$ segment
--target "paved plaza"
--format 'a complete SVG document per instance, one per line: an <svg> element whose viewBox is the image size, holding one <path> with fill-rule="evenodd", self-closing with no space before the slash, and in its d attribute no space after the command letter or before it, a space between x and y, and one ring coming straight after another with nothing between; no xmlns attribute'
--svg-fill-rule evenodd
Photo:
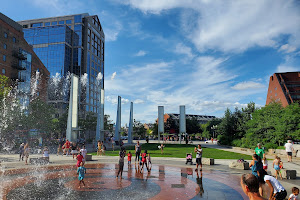
<svg viewBox="0 0 300 200"><path fill-rule="evenodd" d="M240 186L240 175L246 173L251 173L250 170L229 169L228 165L232 160L219 159L215 160L215 165L208 166L203 164L203 172L195 172L195 165L185 165L185 158L168 158L152 157L153 168L149 174L145 169L143 173L139 173L138 168L134 163L129 167L125 159L123 176L123 180L118 180L115 178L118 170L118 157L108 156L93 156L93 160L86 163L87 173L85 179L86 187L78 189L78 181L76 171L76 160L73 160L72 156L65 156L50 154L50 164L40 166L30 165L25 165L24 161L19 162L17 154L11 154L7 155L1 154L0 161L2 159L0 176L3 181L0 187L0 191L1 199L109 199L232 199L230 200L248 199L244 194ZM284 180L280 181L289 193L293 186L300 187L299 175L300 163L297 159L292 163L285 162L285 167L292 167L297 170L298 179L292 180ZM30 158L39 157L41 155L34 154ZM219 148L216 144L214 147Z"/></svg>

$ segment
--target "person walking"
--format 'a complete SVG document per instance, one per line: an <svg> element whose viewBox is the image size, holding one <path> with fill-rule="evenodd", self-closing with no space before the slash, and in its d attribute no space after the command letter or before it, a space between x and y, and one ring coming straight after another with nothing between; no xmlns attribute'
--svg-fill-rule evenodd
<svg viewBox="0 0 300 200"><path fill-rule="evenodd" d="M262 147L261 143L258 143L256 148L255 149L255 154L257 154L262 160L265 156L264 148L263 150Z"/></svg>
<svg viewBox="0 0 300 200"><path fill-rule="evenodd" d="M252 174L245 174L241 176L241 181L240 183L244 193L249 197L249 200L264 200L264 198L260 196L259 191L259 181L256 176L255 176Z"/></svg>
<svg viewBox="0 0 300 200"><path fill-rule="evenodd" d="M288 162L292 162L292 153L294 150L293 145L291 140L288 140L286 144L284 146L287 154Z"/></svg>
<svg viewBox="0 0 300 200"><path fill-rule="evenodd" d="M83 185L84 188L85 186L85 184L83 178L84 180L84 176L86 173L86 167L85 169L84 165L82 161L80 164L80 166L77 170L78 177L79 183L78 189L79 188L81 188L81 182Z"/></svg>

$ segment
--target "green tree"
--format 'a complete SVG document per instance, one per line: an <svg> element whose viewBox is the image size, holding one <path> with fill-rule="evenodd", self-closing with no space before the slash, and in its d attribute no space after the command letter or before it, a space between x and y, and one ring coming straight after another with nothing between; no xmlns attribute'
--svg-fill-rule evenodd
<svg viewBox="0 0 300 200"><path fill-rule="evenodd" d="M55 112L54 108L45 102L38 98L36 98L30 102L28 110L28 114L24 119L23 127L26 127L26 129L38 129L41 133L46 133L48 137L54 131L53 128L54 128L53 123L53 116Z"/></svg>
<svg viewBox="0 0 300 200"><path fill-rule="evenodd" d="M133 131L134 135L139 136L141 138L145 138L146 133L146 129L145 129L143 124L139 121L134 120L133 127Z"/></svg>
<svg viewBox="0 0 300 200"><path fill-rule="evenodd" d="M186 131L188 134L192 134L201 133L202 131L198 122L196 118L194 117L190 119L186 119Z"/></svg>

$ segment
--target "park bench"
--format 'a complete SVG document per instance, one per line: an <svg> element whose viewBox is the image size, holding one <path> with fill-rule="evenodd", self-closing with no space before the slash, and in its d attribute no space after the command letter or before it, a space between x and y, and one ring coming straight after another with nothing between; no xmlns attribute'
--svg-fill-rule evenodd
<svg viewBox="0 0 300 200"><path fill-rule="evenodd" d="M214 159L212 158L202 158L202 164L205 165L214 165Z"/></svg>
<svg viewBox="0 0 300 200"><path fill-rule="evenodd" d="M249 162L243 161L245 162L241 162L233 161L235 162L231 162L229 165L230 168L241 169L245 170L249 170L250 169L249 166Z"/></svg>
<svg viewBox="0 0 300 200"><path fill-rule="evenodd" d="M296 170L282 169L281 170L282 178L289 179L296 179ZM271 174L274 176L276 176L276 170L273 168L271 168Z"/></svg>
<svg viewBox="0 0 300 200"><path fill-rule="evenodd" d="M86 158L85 156L86 161L92 161L92 155L88 154L87 153Z"/></svg>

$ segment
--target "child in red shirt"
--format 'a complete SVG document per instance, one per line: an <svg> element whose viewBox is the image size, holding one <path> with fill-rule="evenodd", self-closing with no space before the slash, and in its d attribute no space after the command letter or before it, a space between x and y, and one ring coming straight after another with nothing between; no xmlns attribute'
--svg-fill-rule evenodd
<svg viewBox="0 0 300 200"><path fill-rule="evenodd" d="M83 160L83 155L82 157L81 151L78 156L77 154L77 162L76 166L79 167L80 167L80 163L81 164Z"/></svg>
<svg viewBox="0 0 300 200"><path fill-rule="evenodd" d="M132 155L130 151L129 152L127 155L128 157L128 165L132 164L131 163L131 159Z"/></svg>
<svg viewBox="0 0 300 200"><path fill-rule="evenodd" d="M144 153L142 153L141 157L142 155L142 160L141 173L142 173L144 166L145 164L148 171L149 171L147 164L147 151L146 149Z"/></svg>

